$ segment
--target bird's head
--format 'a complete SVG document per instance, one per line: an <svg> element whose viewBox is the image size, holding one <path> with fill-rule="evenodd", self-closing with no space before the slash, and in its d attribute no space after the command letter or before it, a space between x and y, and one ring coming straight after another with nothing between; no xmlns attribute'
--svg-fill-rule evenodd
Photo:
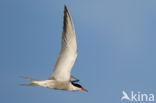
<svg viewBox="0 0 156 103"><path fill-rule="evenodd" d="M72 82L72 85L78 88L80 88L78 89L86 92L89 92L81 86L81 85L74 82Z"/></svg>

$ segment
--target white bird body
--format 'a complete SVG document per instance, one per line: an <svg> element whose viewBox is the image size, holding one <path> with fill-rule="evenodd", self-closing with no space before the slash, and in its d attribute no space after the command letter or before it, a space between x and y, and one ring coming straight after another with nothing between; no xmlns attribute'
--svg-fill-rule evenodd
<svg viewBox="0 0 156 103"><path fill-rule="evenodd" d="M72 83L64 81L49 80L40 81L36 80L38 81L34 80L33 80L31 84L25 85L28 86L36 86L43 87L51 89L61 90L74 91L78 91L82 89L76 87L72 85Z"/></svg>
<svg viewBox="0 0 156 103"><path fill-rule="evenodd" d="M84 89L81 85L74 83L80 81L71 75L71 71L76 60L77 56L77 45L76 36L73 23L70 15L68 10L66 6L64 8L64 21L62 37L62 46L60 54L57 61L53 72L51 77L47 80L42 81L30 79L25 77L22 78L32 81L32 83L28 84L25 85L28 86L35 86L44 87L52 89L62 90L73 91L79 91L81 90L86 91L88 90Z"/></svg>

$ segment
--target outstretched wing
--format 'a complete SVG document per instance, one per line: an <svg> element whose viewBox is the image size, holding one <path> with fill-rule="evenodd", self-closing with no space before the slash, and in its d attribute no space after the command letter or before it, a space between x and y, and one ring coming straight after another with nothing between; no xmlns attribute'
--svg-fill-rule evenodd
<svg viewBox="0 0 156 103"><path fill-rule="evenodd" d="M64 8L64 21L62 37L62 46L60 54L56 63L54 71L52 77L50 77L50 79L54 78L54 79L62 81L69 81L71 76L71 72L72 68L75 63L77 56L77 47L76 36L73 23L72 24L72 20L68 10L66 6Z"/></svg>

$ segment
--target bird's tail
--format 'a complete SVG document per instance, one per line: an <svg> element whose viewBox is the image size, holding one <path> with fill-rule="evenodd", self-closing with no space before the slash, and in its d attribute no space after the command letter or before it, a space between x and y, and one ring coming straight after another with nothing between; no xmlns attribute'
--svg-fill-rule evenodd
<svg viewBox="0 0 156 103"><path fill-rule="evenodd" d="M41 86L39 84L39 80L35 80L27 77L21 76L19 77L30 81L32 82L29 84L21 84L19 85L26 86Z"/></svg>

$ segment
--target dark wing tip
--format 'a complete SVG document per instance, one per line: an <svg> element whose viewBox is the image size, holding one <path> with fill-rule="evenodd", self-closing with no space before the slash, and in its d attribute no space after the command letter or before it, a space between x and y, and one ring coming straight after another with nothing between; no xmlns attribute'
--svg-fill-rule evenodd
<svg viewBox="0 0 156 103"><path fill-rule="evenodd" d="M65 5L64 4L64 9L67 10L67 6Z"/></svg>
<svg viewBox="0 0 156 103"><path fill-rule="evenodd" d="M70 14L66 5L64 5L64 18L63 23L64 21L63 29L63 33L66 33L67 29L67 28L69 25L74 29L72 21Z"/></svg>
<svg viewBox="0 0 156 103"><path fill-rule="evenodd" d="M68 13L69 15L69 13L68 9L66 5L64 5L64 13Z"/></svg>
<svg viewBox="0 0 156 103"><path fill-rule="evenodd" d="M68 9L66 5L64 5L64 12L68 12Z"/></svg>
<svg viewBox="0 0 156 103"><path fill-rule="evenodd" d="M69 13L66 5L64 5L64 22L63 29L65 33L66 31L67 26L66 25L68 21L67 20L68 15L69 17Z"/></svg>

